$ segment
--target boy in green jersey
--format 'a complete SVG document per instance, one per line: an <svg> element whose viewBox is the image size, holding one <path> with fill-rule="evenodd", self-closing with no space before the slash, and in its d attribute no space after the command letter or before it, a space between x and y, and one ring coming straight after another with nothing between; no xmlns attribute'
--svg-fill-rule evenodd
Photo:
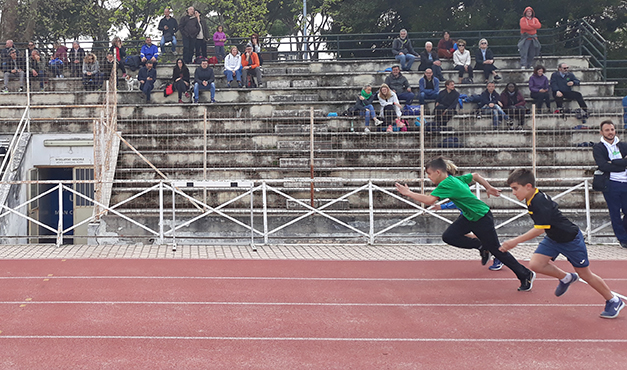
<svg viewBox="0 0 627 370"><path fill-rule="evenodd" d="M457 247L467 249L479 249L482 257L482 264L487 264L491 254L514 272L521 283L518 291L530 291L536 274L521 264L508 252L499 251L500 245L494 225L493 217L488 206L474 195L468 186L474 180L486 188L488 195L500 196L500 191L492 186L478 174L474 173L460 176L448 176L446 162L443 158L439 157L426 164L426 171L429 178L436 186L429 196L412 192L407 185L396 184L396 188L400 193L428 206L432 205L440 199L449 199L462 211L462 215L449 226L442 236L443 242ZM467 236L471 231L477 238Z"/></svg>

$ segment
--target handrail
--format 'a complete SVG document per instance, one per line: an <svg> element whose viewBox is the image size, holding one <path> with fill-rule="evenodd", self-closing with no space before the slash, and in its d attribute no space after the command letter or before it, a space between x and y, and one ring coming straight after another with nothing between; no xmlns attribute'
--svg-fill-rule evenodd
<svg viewBox="0 0 627 370"><path fill-rule="evenodd" d="M15 152L22 137L28 125L28 117L29 107L26 107L19 123L18 124L16 131L11 140L8 148L4 158L0 167L0 174L2 174L2 181L6 182L9 171L7 171L10 162L14 157Z"/></svg>

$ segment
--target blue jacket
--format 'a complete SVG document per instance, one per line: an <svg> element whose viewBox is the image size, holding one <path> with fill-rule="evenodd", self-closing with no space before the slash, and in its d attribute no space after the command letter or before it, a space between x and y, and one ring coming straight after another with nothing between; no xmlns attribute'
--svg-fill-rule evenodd
<svg viewBox="0 0 627 370"><path fill-rule="evenodd" d="M147 83L149 82L154 84L154 81L155 83L157 77L156 70L155 68L151 68L149 72L147 68L147 67L144 66L139 70L137 79L139 80L137 81L144 81ZM152 81L148 81L147 79L148 77L152 77Z"/></svg>
<svg viewBox="0 0 627 370"><path fill-rule="evenodd" d="M420 92L429 91L439 91L439 86L440 82L438 78L434 76L432 78L433 80L434 90L426 89L426 81L424 77L419 80L419 86Z"/></svg>
<svg viewBox="0 0 627 370"><path fill-rule="evenodd" d="M159 56L159 52L158 47L152 44L149 46L146 44L144 44L141 49L140 53L140 57L143 58L150 59L153 57L158 60Z"/></svg>
<svg viewBox="0 0 627 370"><path fill-rule="evenodd" d="M559 72L554 72L551 76L550 81L550 85L551 89L554 93L558 91L564 92L568 92L572 90L571 86L566 85L570 81L574 82L574 86L580 85L580 80L577 79L572 72L568 72L562 77Z"/></svg>

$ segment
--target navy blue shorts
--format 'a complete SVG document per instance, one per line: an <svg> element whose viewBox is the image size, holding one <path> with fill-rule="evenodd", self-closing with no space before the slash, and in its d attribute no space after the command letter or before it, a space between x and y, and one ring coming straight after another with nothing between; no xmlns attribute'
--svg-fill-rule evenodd
<svg viewBox="0 0 627 370"><path fill-rule="evenodd" d="M586 245L584 241L583 235L580 230L576 237L571 242L560 243L555 241L547 236L541 241L534 253L545 255L555 259L560 254L564 255L573 266L577 268L582 268L587 267L589 263Z"/></svg>

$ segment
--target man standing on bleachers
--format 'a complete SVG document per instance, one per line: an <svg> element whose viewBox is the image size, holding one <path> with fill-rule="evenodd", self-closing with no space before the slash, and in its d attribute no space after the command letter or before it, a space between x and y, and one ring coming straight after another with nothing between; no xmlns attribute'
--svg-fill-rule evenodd
<svg viewBox="0 0 627 370"><path fill-rule="evenodd" d="M572 86L576 86L580 85L580 80L578 80L572 72L569 72L569 66L565 63L560 63L558 66L558 71L552 74L550 80L550 85L558 110L562 111L564 99L576 100L583 111L587 113L587 106L580 92L574 91L572 90Z"/></svg>
<svg viewBox="0 0 627 370"><path fill-rule="evenodd" d="M200 30L199 19L196 15L195 8L190 6L187 10L186 14L182 16L179 22L179 29L183 37L183 59L186 64L191 64L194 53L196 42L196 38Z"/></svg>
<svg viewBox="0 0 627 370"><path fill-rule="evenodd" d="M405 100L405 105L411 105L416 95L411 92L411 87L406 77L401 74L399 66L393 66L391 74L386 77L385 82L393 92L395 92L399 100Z"/></svg>
<svg viewBox="0 0 627 370"><path fill-rule="evenodd" d="M154 68L156 68L159 55L159 50L156 46L152 44L150 37L146 37L145 42L141 49L140 55L141 61L140 65L145 65L149 59L152 63Z"/></svg>
<svg viewBox="0 0 627 370"><path fill-rule="evenodd" d="M400 37L395 39L392 44L392 51L395 56L395 59L400 63L402 71L410 71L415 59L415 57L417 54L414 50L412 46L411 40L407 39L407 32L404 28L400 32Z"/></svg>
<svg viewBox="0 0 627 370"><path fill-rule="evenodd" d="M176 47L177 45L177 41L175 35L178 29L178 24L177 20L170 15L170 10L167 6L164 11L164 17L159 21L158 29L163 32L162 37L160 42L161 52L164 53L164 47L165 43L170 42L172 43L172 54L177 55Z"/></svg>

